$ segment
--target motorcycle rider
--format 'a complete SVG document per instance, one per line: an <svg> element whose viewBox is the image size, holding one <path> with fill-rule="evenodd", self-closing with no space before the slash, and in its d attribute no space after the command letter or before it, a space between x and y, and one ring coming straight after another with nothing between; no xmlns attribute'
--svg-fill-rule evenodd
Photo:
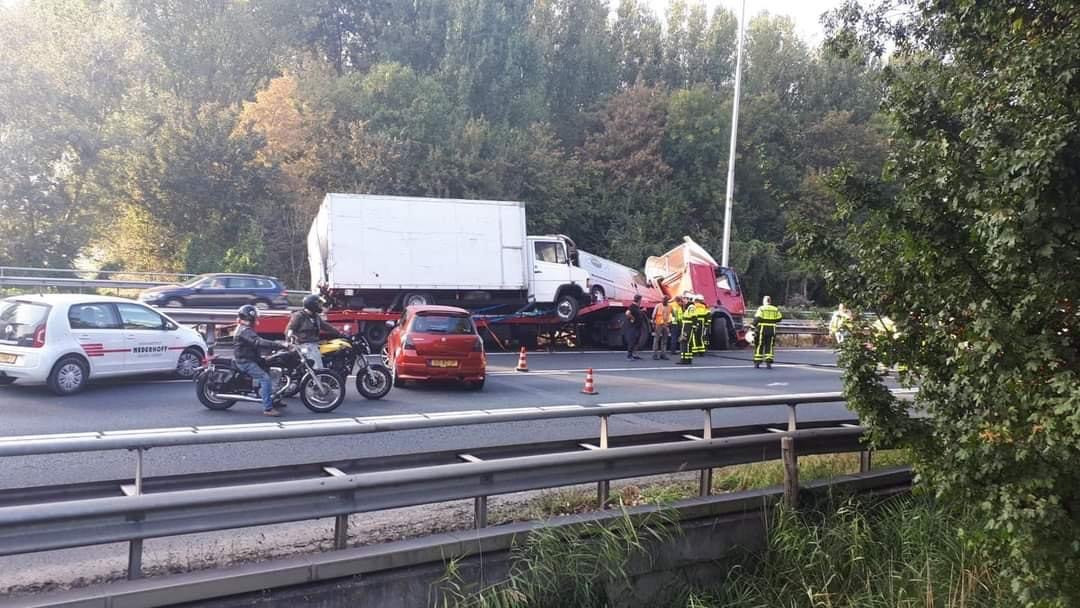
<svg viewBox="0 0 1080 608"><path fill-rule="evenodd" d="M276 408L273 399L273 388L270 374L263 367L259 349L283 349L289 347L285 343L264 339L258 336L254 329L258 311L254 305L244 305L237 310L237 325L234 334L234 359L237 369L250 377L259 384L259 391L262 402L264 415L274 417L282 416L280 410ZM279 402L279 406L285 405Z"/></svg>
<svg viewBox="0 0 1080 608"><path fill-rule="evenodd" d="M320 333L325 332L340 338L349 339L322 318L322 298L317 294L309 294L302 300L302 308L292 315L286 331L286 339L290 342L298 345L303 356L315 362L314 367L318 369L324 368L319 346Z"/></svg>

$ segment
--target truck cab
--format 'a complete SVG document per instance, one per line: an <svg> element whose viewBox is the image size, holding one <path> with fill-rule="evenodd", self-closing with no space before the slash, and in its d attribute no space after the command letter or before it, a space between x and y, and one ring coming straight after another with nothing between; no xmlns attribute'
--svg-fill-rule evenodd
<svg viewBox="0 0 1080 608"><path fill-rule="evenodd" d="M573 320L582 304L587 300L589 273L573 264L572 260L576 257L576 247L571 239L562 235L527 236L527 272L531 272L529 283L529 300L536 303L554 303L557 316L564 321Z"/></svg>

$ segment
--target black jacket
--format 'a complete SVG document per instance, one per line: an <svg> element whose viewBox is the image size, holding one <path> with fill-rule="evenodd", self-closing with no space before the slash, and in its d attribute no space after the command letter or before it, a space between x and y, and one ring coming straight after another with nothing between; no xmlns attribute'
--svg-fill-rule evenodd
<svg viewBox="0 0 1080 608"><path fill-rule="evenodd" d="M303 308L293 314L287 328L287 335L294 337L296 342L301 343L318 342L322 331L337 336L343 336L339 331L320 317Z"/></svg>
<svg viewBox="0 0 1080 608"><path fill-rule="evenodd" d="M281 344L278 342L261 338L257 334L251 327L238 324L233 335L234 339L234 359L239 362L258 362L261 358L259 351L263 349L271 350L280 348Z"/></svg>

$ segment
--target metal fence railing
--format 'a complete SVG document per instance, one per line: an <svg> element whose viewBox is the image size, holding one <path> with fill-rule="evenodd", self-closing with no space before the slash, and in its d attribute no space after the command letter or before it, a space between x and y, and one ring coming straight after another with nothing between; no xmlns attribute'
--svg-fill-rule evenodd
<svg viewBox="0 0 1080 608"><path fill-rule="evenodd" d="M143 539L329 517L335 517L335 548L345 548L349 514L469 498L474 499L476 526L486 526L487 496L596 481L599 505L607 503L611 479L700 470L700 493L707 496L712 484L712 468L780 458L782 445L791 454L859 452L862 428L849 423L835 428L797 428L797 407L843 401L839 392L772 396L523 408L393 416L50 435L0 438L0 457L129 450L135 455L134 483L117 485L114 495L81 496L63 488L6 489L0 499L0 556L119 542L129 542L128 577L140 576ZM529 442L514 445L518 455L487 460L460 449L459 462L424 466L418 461L388 470L361 469L348 473L332 465L310 467L302 478L279 479L253 472L216 473L219 484L209 487L154 482L143 478L143 454L150 448L289 439L584 417L599 419L599 434L595 442L580 442L573 451L528 454ZM659 443L634 445L633 436L617 436L622 445L614 446L608 429L611 416L698 410L704 418L699 431ZM742 436L714 437L713 411L727 408L774 406L787 406L788 426ZM862 468L869 469L869 454L864 452Z"/></svg>

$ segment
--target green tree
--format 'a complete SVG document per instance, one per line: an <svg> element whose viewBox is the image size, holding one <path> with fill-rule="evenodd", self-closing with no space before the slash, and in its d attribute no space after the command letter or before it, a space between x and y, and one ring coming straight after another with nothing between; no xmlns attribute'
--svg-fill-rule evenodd
<svg viewBox="0 0 1080 608"><path fill-rule="evenodd" d="M617 17L612 27L612 35L618 81L623 87L639 83L649 86L655 85L661 79L663 66L662 27L656 15L640 0L620 0L617 11Z"/></svg>
<svg viewBox="0 0 1080 608"><path fill-rule="evenodd" d="M1080 451L1080 310L1076 303L1080 287L1080 178L1080 77L1080 6L1070 0L1033 3L1002 1L980 3L933 0L900 4L909 13L891 32L896 55L885 75L892 148L887 184L852 171L841 171L832 182L840 201L833 219L801 234L803 250L819 262L836 294L862 309L891 317L896 333L867 331L845 349L845 391L878 445L910 444L921 453L920 475L935 491L980 508L985 523L981 529L963 531L989 540L1012 582L1018 605L1071 607L1080 604L1080 476L1075 464ZM900 364L920 388L914 407L923 417L909 419L910 404L891 398L876 372L878 364ZM852 27L842 32L849 43L860 39ZM896 17L895 6L869 15ZM850 5L848 15L864 16ZM873 351L859 347L870 340Z"/></svg>

